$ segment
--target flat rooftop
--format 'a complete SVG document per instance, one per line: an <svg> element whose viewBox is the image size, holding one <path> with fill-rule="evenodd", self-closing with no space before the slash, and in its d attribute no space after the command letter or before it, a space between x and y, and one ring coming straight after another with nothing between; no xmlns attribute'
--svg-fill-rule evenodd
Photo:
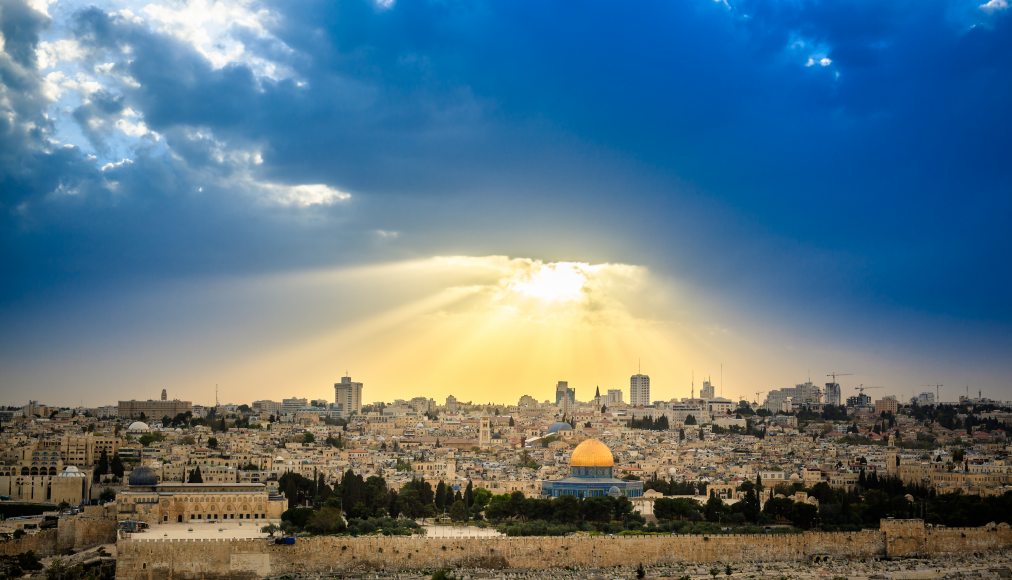
<svg viewBox="0 0 1012 580"><path fill-rule="evenodd" d="M280 520L261 520L256 522L252 521L233 521L212 523L208 522L176 523L167 523L157 524L144 531L129 534L132 540L189 539L239 539L266 538L267 534L259 530L270 523L280 524Z"/></svg>

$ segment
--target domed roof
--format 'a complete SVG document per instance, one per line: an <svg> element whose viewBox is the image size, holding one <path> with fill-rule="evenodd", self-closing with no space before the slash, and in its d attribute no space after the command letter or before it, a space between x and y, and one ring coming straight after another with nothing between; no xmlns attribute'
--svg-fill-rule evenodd
<svg viewBox="0 0 1012 580"><path fill-rule="evenodd" d="M158 480L157 476L151 468L142 466L132 470L129 476L128 482L130 486L153 486L157 484Z"/></svg>
<svg viewBox="0 0 1012 580"><path fill-rule="evenodd" d="M130 432L146 432L150 430L150 427L145 423L141 421L135 421L128 426L127 431Z"/></svg>
<svg viewBox="0 0 1012 580"><path fill-rule="evenodd" d="M553 434L560 431L566 431L574 429L569 423L560 421L558 421L551 424L548 429L548 434Z"/></svg>
<svg viewBox="0 0 1012 580"><path fill-rule="evenodd" d="M614 462L613 455L608 447L603 443L596 439L587 439L580 443L574 450L571 456L570 466L575 467L614 467Z"/></svg>
<svg viewBox="0 0 1012 580"><path fill-rule="evenodd" d="M85 477L85 474L81 472L76 466L71 466L66 467L59 475L58 477L77 478L81 478Z"/></svg>

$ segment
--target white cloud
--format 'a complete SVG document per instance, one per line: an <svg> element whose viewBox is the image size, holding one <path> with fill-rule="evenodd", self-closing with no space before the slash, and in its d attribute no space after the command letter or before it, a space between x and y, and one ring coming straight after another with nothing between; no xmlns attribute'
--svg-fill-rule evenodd
<svg viewBox="0 0 1012 580"><path fill-rule="evenodd" d="M57 0L27 0L28 6L39 12L44 15L49 16L48 7Z"/></svg>
<svg viewBox="0 0 1012 580"><path fill-rule="evenodd" d="M979 8L984 11L989 13L993 13L1003 11L1009 9L1009 4L1008 0L990 0L985 3L980 5Z"/></svg>
<svg viewBox="0 0 1012 580"><path fill-rule="evenodd" d="M80 45L76 40L70 39L60 39L53 41L40 41L36 49L36 56L39 69L44 70L52 68L63 62L79 60L83 55Z"/></svg>
<svg viewBox="0 0 1012 580"><path fill-rule="evenodd" d="M286 206L303 207L330 205L343 201L351 199L351 194L336 189L324 184L308 184L290 185L271 183L259 184L268 194L273 202Z"/></svg>
<svg viewBox="0 0 1012 580"><path fill-rule="evenodd" d="M378 238L386 240L389 239L396 239L400 237L400 232L389 230L377 229L374 232Z"/></svg>
<svg viewBox="0 0 1012 580"><path fill-rule="evenodd" d="M275 78L288 78L293 74L290 68L252 52L242 38L249 35L268 43L281 52L292 53L292 49L270 32L270 27L274 22L275 16L255 0L183 0L168 6L161 4L147 4L140 9L141 17L129 11L124 12L142 21L155 31L170 35L191 46L216 68L222 68L230 64L246 64L258 77Z"/></svg>

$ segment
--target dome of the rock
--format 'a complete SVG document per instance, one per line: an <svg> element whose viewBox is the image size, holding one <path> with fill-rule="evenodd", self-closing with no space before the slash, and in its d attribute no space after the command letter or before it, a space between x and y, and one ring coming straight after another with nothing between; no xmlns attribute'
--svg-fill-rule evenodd
<svg viewBox="0 0 1012 580"><path fill-rule="evenodd" d="M571 467L614 467L614 458L608 446L596 439L587 439L579 444L572 453L570 463Z"/></svg>

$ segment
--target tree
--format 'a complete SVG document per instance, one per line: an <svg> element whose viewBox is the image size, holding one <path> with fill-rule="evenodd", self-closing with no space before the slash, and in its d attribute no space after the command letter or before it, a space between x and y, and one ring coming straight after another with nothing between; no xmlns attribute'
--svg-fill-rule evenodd
<svg viewBox="0 0 1012 580"><path fill-rule="evenodd" d="M273 523L261 527L261 533L267 533L271 537L280 530L280 527Z"/></svg>
<svg viewBox="0 0 1012 580"><path fill-rule="evenodd" d="M645 571L644 567L642 563L640 563L636 569L636 577L637 579L641 579L645 578Z"/></svg>
<svg viewBox="0 0 1012 580"><path fill-rule="evenodd" d="M754 486L752 482L746 480L738 487L739 491L745 492L744 496L739 502L734 505L734 511L739 512L750 522L756 522L760 511L760 503Z"/></svg>
<svg viewBox="0 0 1012 580"><path fill-rule="evenodd" d="M317 510L313 511L305 526L307 530L315 534L334 534L343 532L347 527L340 508L329 505Z"/></svg>
<svg viewBox="0 0 1012 580"><path fill-rule="evenodd" d="M456 500L450 507L449 514L452 520L457 522L466 521L468 518L468 510L465 502L461 500Z"/></svg>
<svg viewBox="0 0 1012 580"><path fill-rule="evenodd" d="M94 482L98 482L101 481L101 477L109 472L109 463L107 451L103 449L96 467L94 471Z"/></svg>
<svg viewBox="0 0 1012 580"><path fill-rule="evenodd" d="M116 496L115 491L108 487L105 487L102 491L99 496L99 501L102 503L107 503L114 500Z"/></svg>
<svg viewBox="0 0 1012 580"><path fill-rule="evenodd" d="M476 488L473 493L474 499L474 505L473 507L475 512L479 512L485 509L491 500L492 494L489 490L482 488Z"/></svg>
<svg viewBox="0 0 1012 580"><path fill-rule="evenodd" d="M112 459L110 469L113 475L118 478L122 478L124 473L124 467L120 458L118 454L115 454Z"/></svg>
<svg viewBox="0 0 1012 580"><path fill-rule="evenodd" d="M659 520L694 520L701 519L700 506L695 500L684 498L658 498L654 503L654 515Z"/></svg>
<svg viewBox="0 0 1012 580"><path fill-rule="evenodd" d="M209 437L207 441L207 444L209 448L213 449L217 449L219 444L218 438L214 437Z"/></svg>
<svg viewBox="0 0 1012 580"><path fill-rule="evenodd" d="M311 432L307 431L303 433L303 443L306 444L313 444L315 441L315 437Z"/></svg>
<svg viewBox="0 0 1012 580"><path fill-rule="evenodd" d="M798 502L794 502L790 517L792 524L799 528L806 530L811 529L816 523L818 519L818 508L810 504Z"/></svg>
<svg viewBox="0 0 1012 580"><path fill-rule="evenodd" d="M685 439L685 432L684 428L680 428L679 431L679 439L680 441L684 441Z"/></svg>
<svg viewBox="0 0 1012 580"><path fill-rule="evenodd" d="M775 497L766 501L762 512L775 521L790 521L794 503L791 499Z"/></svg>
<svg viewBox="0 0 1012 580"><path fill-rule="evenodd" d="M716 494L711 492L710 496L705 506L705 516L707 521L714 522L719 522L725 510L725 507L722 501Z"/></svg>
<svg viewBox="0 0 1012 580"><path fill-rule="evenodd" d="M686 425L697 425L697 421L694 415L690 414L688 415L687 415L684 421L685 426Z"/></svg>
<svg viewBox="0 0 1012 580"><path fill-rule="evenodd" d="M473 490L473 484L469 479L464 494L464 501L467 508L470 509L473 505L474 501Z"/></svg>
<svg viewBox="0 0 1012 580"><path fill-rule="evenodd" d="M437 485L435 492L434 503L437 511L441 513L445 511L446 507L446 485L441 479Z"/></svg>
<svg viewBox="0 0 1012 580"><path fill-rule="evenodd" d="M195 469L191 471L187 481L187 483L195 484L196 483L203 483L202 475L200 469L199 464Z"/></svg>
<svg viewBox="0 0 1012 580"><path fill-rule="evenodd" d="M146 433L140 436L138 440L144 446L148 446L155 442L162 441L165 437L160 433L155 432L151 433Z"/></svg>

